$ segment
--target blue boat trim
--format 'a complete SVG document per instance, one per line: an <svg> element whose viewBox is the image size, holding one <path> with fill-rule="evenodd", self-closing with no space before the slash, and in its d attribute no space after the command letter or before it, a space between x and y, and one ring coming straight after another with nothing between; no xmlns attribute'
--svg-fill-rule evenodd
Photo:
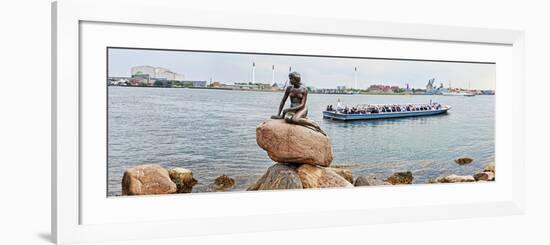
<svg viewBox="0 0 550 245"><path fill-rule="evenodd" d="M358 114L347 114L334 111L323 111L323 117L329 119L342 121L361 120L383 119L392 118L414 117L421 116L428 116L442 114L446 113L452 107L448 106L447 107L435 110L412 111L398 112L384 112L380 113Z"/></svg>

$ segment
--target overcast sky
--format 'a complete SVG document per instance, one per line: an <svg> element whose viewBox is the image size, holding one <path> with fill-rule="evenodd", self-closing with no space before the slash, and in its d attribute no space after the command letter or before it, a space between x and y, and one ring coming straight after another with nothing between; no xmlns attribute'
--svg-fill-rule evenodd
<svg viewBox="0 0 550 245"><path fill-rule="evenodd" d="M358 68L357 79L359 88L366 88L373 84L396 85L402 87L409 83L412 88L424 88L430 78L435 78L437 86L442 82L446 88L450 82L452 87L479 89L494 89L496 72L494 64L415 61L339 58L272 55L213 53L204 52L170 51L127 49L111 49L108 56L109 62L108 72L110 76L119 76L130 77L130 68L134 66L147 65L165 68L184 75L186 80L212 80L231 84L235 82L250 82L252 78L252 62L256 63L256 82L271 83L272 79L272 65L275 65L275 82L284 83L288 78L289 67L302 74L302 81L305 85L320 88L332 88L343 85L349 87L354 87L354 67Z"/></svg>

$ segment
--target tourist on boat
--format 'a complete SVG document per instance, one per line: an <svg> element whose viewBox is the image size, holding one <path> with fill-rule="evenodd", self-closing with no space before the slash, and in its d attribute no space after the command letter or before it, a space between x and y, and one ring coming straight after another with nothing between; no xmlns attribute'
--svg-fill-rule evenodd
<svg viewBox="0 0 550 245"><path fill-rule="evenodd" d="M335 109L340 110L342 109L342 107L341 102L339 98L337 104L337 108Z"/></svg>

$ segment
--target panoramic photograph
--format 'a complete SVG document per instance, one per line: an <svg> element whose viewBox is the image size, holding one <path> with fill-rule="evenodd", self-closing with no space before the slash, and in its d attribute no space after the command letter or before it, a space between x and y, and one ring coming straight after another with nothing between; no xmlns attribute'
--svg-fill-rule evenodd
<svg viewBox="0 0 550 245"><path fill-rule="evenodd" d="M107 51L107 144L107 196L182 194L328 188L368 188L423 184L480 184L495 181L495 107L496 65L486 62L395 59L387 57L345 57L291 54L244 53L215 51L171 50L109 47Z"/></svg>

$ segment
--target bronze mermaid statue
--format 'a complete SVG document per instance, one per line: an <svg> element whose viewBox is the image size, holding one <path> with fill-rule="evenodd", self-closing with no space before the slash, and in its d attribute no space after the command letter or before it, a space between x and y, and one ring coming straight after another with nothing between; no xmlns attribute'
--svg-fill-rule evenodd
<svg viewBox="0 0 550 245"><path fill-rule="evenodd" d="M308 110L306 106L307 97L308 93L307 88L303 87L301 83L301 78L300 74L296 72L289 73L289 81L291 85L285 88L285 92L279 107L278 114L270 117L273 119L284 119L288 123L300 125L311 129L321 133L326 136L328 135L322 130L319 124L312 120L307 119ZM290 101L291 103L290 107L283 110L283 108L288 97L290 97Z"/></svg>

